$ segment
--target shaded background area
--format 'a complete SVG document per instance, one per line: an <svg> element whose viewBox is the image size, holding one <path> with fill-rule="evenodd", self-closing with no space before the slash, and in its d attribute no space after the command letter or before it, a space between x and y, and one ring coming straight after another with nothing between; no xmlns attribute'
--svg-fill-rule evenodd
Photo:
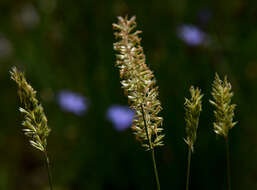
<svg viewBox="0 0 257 190"><path fill-rule="evenodd" d="M155 189L155 185L150 154L144 151L136 141L130 129L126 129L131 113L123 107L117 112L108 112L111 106L127 105L127 100L120 87L118 70L114 66L115 58L112 46L114 39L111 25L118 15L136 15L139 29L143 30L142 41L148 64L155 73L160 89L160 97L163 107L164 127L166 136L164 147L157 150L157 157L162 189L183 189L185 185L187 147L183 140L185 133L184 111L183 106L185 96L189 96L188 90L191 84L199 86L204 94L203 111L200 120L198 138L192 160L191 189L207 189L211 190L226 189L226 171L225 148L223 139L214 135L212 123L213 119L212 108L209 104L211 85L216 71L222 76L227 74L235 93L233 101L237 104L236 119L240 123L230 132L232 179L232 190L242 189L255 190L257 186L257 57L256 51L257 41L257 2L240 0L214 1L197 0L193 1L179 0L161 1L123 1L119 0L105 1L79 0L75 1L41 0L36 1L28 0L16 1L0 0L0 116L1 120L0 137L0 189L7 190L48 189L47 175L40 152L31 147L21 131L22 117L18 111L19 104L15 84L10 80L8 71L14 65L24 70L28 80L37 91L46 112L52 130L48 143L53 168L54 184L56 190L69 190L88 189L92 190L111 189L136 190ZM125 120L117 121L117 115Z"/></svg>

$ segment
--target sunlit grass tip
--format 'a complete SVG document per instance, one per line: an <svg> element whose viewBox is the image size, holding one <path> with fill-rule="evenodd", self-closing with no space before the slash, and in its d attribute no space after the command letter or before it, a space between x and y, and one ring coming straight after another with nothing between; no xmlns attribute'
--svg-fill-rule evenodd
<svg viewBox="0 0 257 190"><path fill-rule="evenodd" d="M164 135L161 133L163 129L161 126L162 124L163 118L158 115L162 109L161 104L158 98L158 88L156 85L156 80L152 71L148 67L145 63L145 56L140 42L141 38L137 35L142 32L138 30L134 31L136 27L135 17L129 18L118 17L118 24L113 24L113 28L116 32L114 34L118 42L114 43L114 50L118 51L116 63L116 65L120 70L120 74L122 87L127 95L132 109L135 110L135 115L133 124L133 128L137 137L141 142L143 147L146 147L147 150L150 150L157 146L163 146L163 140Z"/></svg>
<svg viewBox="0 0 257 190"><path fill-rule="evenodd" d="M135 30L136 26L135 17L128 19L128 17L118 17L118 24L113 24L113 28L116 32L114 34L118 42L114 43L114 50L118 51L116 58L116 65L120 70L121 85L129 99L130 106L135 112L135 116L133 120L133 127L132 127L137 138L141 143L142 146L151 151L157 187L158 190L160 190L160 186L157 168L155 158L154 147L163 146L163 139L164 135L162 133L163 130L162 125L163 118L159 116L159 113L162 109L160 101L158 98L159 94L156 84L156 80L153 73L145 63L145 57L141 43L141 39L138 35L142 32L138 30Z"/></svg>
<svg viewBox="0 0 257 190"><path fill-rule="evenodd" d="M50 164L47 152L47 138L51 130L48 126L47 119L42 106L36 97L36 91L32 87L26 80L24 73L20 72L16 67L13 67L10 72L11 78L13 80L17 83L18 89L18 93L22 106L18 110L23 114L25 118L22 124L24 127L23 132L29 139L30 144L35 148L43 152L45 160L48 173L49 185L51 190L53 190L51 173L50 168Z"/></svg>
<svg viewBox="0 0 257 190"><path fill-rule="evenodd" d="M190 89L191 98L189 99L185 98L185 104L184 102L185 111L186 131L186 138L184 139L187 145L188 145L192 152L194 151L194 144L196 140L197 136L197 132L199 121L200 114L202 110L202 98L203 96L199 88L194 88L194 86L191 86Z"/></svg>
<svg viewBox="0 0 257 190"><path fill-rule="evenodd" d="M227 164L227 180L228 190L231 190L231 178L230 163L229 142L229 130L233 128L237 123L238 122L233 121L234 113L236 105L235 104L231 104L232 96L233 98L232 86L228 81L226 76L225 76L223 81L222 81L217 73L215 75L215 79L212 85L212 95L214 100L210 100L210 103L216 108L214 111L214 115L216 120L213 124L215 133L224 137L226 142Z"/></svg>
<svg viewBox="0 0 257 190"><path fill-rule="evenodd" d="M191 95L190 99L185 98L184 109L185 107L185 111L186 131L186 137L184 140L188 146L188 156L187 173L186 186L186 190L190 189L189 188L190 171L191 159L191 155L194 150L194 144L196 140L197 136L197 132L199 121L200 114L202 110L202 100L203 94L201 94L201 92L199 88L195 88L194 86L191 86L189 90Z"/></svg>
<svg viewBox="0 0 257 190"><path fill-rule="evenodd" d="M44 152L46 150L47 142L47 138L50 132L50 128L49 128L47 123L47 119L42 106L36 97L36 92L32 87L26 80L24 75L22 72L18 71L16 67L13 67L10 72L11 76L11 79L15 81L17 83L18 87L18 92L23 108L19 108L19 111L25 116L25 120L21 123L24 127L23 131L25 135L29 137L29 141L32 146L37 149Z"/></svg>
<svg viewBox="0 0 257 190"><path fill-rule="evenodd" d="M231 104L231 101L233 96L232 87L230 83L228 81L226 76L225 76L223 81L222 81L217 73L215 75L215 79L212 85L212 95L214 100L209 100L212 105L216 108L214 111L214 115L216 119L216 120L213 124L214 128L214 132L219 135L224 136L226 139L228 136L229 130L233 128L236 124L236 123L238 123L233 121L235 106L236 108L236 104Z"/></svg>

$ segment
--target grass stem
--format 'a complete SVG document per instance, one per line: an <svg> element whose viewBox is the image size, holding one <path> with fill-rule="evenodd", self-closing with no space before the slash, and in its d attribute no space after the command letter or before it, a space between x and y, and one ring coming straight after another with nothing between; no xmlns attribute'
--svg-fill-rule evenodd
<svg viewBox="0 0 257 190"><path fill-rule="evenodd" d="M155 159L155 153L153 148L152 151L152 157L154 169L156 182L157 188L159 190L160 190L160 184L159 179L158 172Z"/></svg>
<svg viewBox="0 0 257 190"><path fill-rule="evenodd" d="M42 153L44 153L45 161L47 169L48 177L49 184L50 190L53 190L52 179L51 171L50 166L49 158L46 150Z"/></svg>
<svg viewBox="0 0 257 190"><path fill-rule="evenodd" d="M151 150L152 154L152 158L154 170L156 182L157 190L160 190L160 184L159 179L158 172L156 164L155 156L154 147L152 145L151 140L148 133L147 122L146 124L144 109L142 103L141 105L142 115L143 117L145 129L146 134L148 142L149 147Z"/></svg>
<svg viewBox="0 0 257 190"><path fill-rule="evenodd" d="M227 157L226 155L227 159L227 180L228 190L231 190L231 177L230 162L230 157L229 144L228 137L225 138L226 142L226 151Z"/></svg>
<svg viewBox="0 0 257 190"><path fill-rule="evenodd" d="M192 151L190 147L188 147L188 158L187 171L187 175L186 186L186 190L190 189L189 188L190 173L191 161L191 157Z"/></svg>

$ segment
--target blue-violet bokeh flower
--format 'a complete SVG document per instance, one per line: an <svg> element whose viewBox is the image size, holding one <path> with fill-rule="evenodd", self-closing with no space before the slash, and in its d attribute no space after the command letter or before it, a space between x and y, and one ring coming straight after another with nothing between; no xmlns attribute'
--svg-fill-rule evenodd
<svg viewBox="0 0 257 190"><path fill-rule="evenodd" d="M80 116L84 114L87 111L89 104L88 100L83 96L77 93L69 91L70 90L61 90L57 95L57 99L58 103L62 110L69 112L71 112L75 114Z"/></svg>
<svg viewBox="0 0 257 190"><path fill-rule="evenodd" d="M197 46L203 44L206 38L206 34L197 27L193 25L183 25L179 27L178 28L177 32L179 37L180 38L187 44L191 46Z"/></svg>
<svg viewBox="0 0 257 190"><path fill-rule="evenodd" d="M107 119L112 122L116 130L121 131L122 131L128 128L132 125L133 120L135 113L134 115L134 111L127 106L115 105L114 105L110 107L109 108L107 111Z"/></svg>

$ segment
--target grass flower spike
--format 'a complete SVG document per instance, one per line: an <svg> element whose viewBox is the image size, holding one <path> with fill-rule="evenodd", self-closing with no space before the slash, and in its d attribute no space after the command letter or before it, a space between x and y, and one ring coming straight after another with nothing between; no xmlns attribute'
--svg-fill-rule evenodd
<svg viewBox="0 0 257 190"><path fill-rule="evenodd" d="M194 144L196 140L197 134L197 130L199 121L200 113L202 110L202 100L203 94L202 96L201 91L197 88L195 89L192 85L190 88L191 97L190 101L189 99L185 98L185 102L184 104L185 108L185 112L186 130L186 134L187 136L185 140L186 144L187 144L193 153L194 150Z"/></svg>
<svg viewBox="0 0 257 190"><path fill-rule="evenodd" d="M152 71L147 66L145 63L145 56L142 47L140 43L141 39L138 35L142 31L135 30L136 26L135 17L130 18L132 19L118 17L118 24L113 24L113 28L116 32L114 34L118 42L114 43L114 50L118 51L116 65L120 70L120 74L122 87L127 95L130 103L131 108L135 111L135 115L133 123L133 128L137 137L141 142L142 146L152 151L152 155L157 183L157 188L160 189L159 181L154 156L154 147L161 146L163 145L163 139L164 135L160 133L164 130L161 127L163 119L158 115L162 108L159 100L158 99L158 88Z"/></svg>
<svg viewBox="0 0 257 190"><path fill-rule="evenodd" d="M163 118L157 116L162 109L160 102L158 99L158 87L155 86L156 82L153 73L147 66L145 63L145 56L142 48L140 44L141 38L137 37L142 31L137 31L133 32L136 26L135 17L133 17L129 20L126 18L118 17L118 24L113 24L113 29L119 32L115 32L115 37L120 40L114 44L114 49L120 53L116 55L117 59L116 64L120 70L120 74L122 87L125 91L131 104L131 108L136 111L136 116L134 120L134 126L133 128L137 137L141 140L143 146L149 150L157 146L163 146L163 140L162 142L163 135L159 134L164 130L161 127ZM147 126L148 136L145 130L144 117Z"/></svg>
<svg viewBox="0 0 257 190"><path fill-rule="evenodd" d="M21 123L24 127L23 131L26 136L30 139L29 141L32 146L37 149L43 152L46 162L48 173L50 189L52 190L52 186L50 170L49 165L49 159L47 153L47 138L50 132L50 128L49 128L47 123L47 119L42 106L39 102L36 97L36 92L28 82L27 82L23 73L18 71L16 67L13 67L11 71L10 70L11 78L11 79L15 81L17 83L18 87L18 92L23 108L19 108L20 112L24 114L25 116L25 120Z"/></svg>
<svg viewBox="0 0 257 190"><path fill-rule="evenodd" d="M17 67L13 67L10 73L11 73L11 79L12 79L17 83L18 87L18 93L22 104L23 104L24 108L20 108L19 111L25 115L25 122L24 120L22 124L25 128L23 130L25 135L29 137L30 141L30 144L37 149L43 152L46 150L47 142L47 138L50 132L50 129L47 124L47 119L44 112L43 108L39 102L36 97L36 92L27 82L25 78L23 73L19 72L16 68Z"/></svg>
<svg viewBox="0 0 257 190"><path fill-rule="evenodd" d="M226 139L228 136L229 130L233 128L236 124L238 122L233 122L234 112L236 106L235 104L231 104L231 100L233 96L233 92L231 92L232 87L230 83L227 80L227 79L226 75L223 82L219 77L217 73L216 72L214 83L213 81L212 94L214 101L210 99L210 103L217 109L214 112L215 117L217 121L213 123L214 127L214 130L216 134L224 136Z"/></svg>
<svg viewBox="0 0 257 190"><path fill-rule="evenodd" d="M224 137L226 142L227 164L227 170L228 190L231 190L231 183L230 164L229 143L228 138L230 128L231 129L235 126L237 122L234 122L233 119L234 115L234 111L236 106L235 104L231 104L231 100L233 96L233 92L231 91L232 87L230 83L227 80L227 79L226 75L223 82L219 77L217 73L216 72L214 83L213 81L212 94L214 101L210 99L210 103L217 109L214 112L214 113L216 120L213 124L214 126L214 131L215 133Z"/></svg>
<svg viewBox="0 0 257 190"><path fill-rule="evenodd" d="M202 99L203 95L202 95L200 90L197 88L195 89L192 85L190 88L191 99L189 99L185 98L185 104L184 102L185 110L186 132L187 137L186 137L185 141L188 146L188 158L187 173L186 190L190 189L189 188L190 169L191 159L191 155L194 150L194 144L196 140L197 134L197 130L199 121L200 113L202 110Z"/></svg>

